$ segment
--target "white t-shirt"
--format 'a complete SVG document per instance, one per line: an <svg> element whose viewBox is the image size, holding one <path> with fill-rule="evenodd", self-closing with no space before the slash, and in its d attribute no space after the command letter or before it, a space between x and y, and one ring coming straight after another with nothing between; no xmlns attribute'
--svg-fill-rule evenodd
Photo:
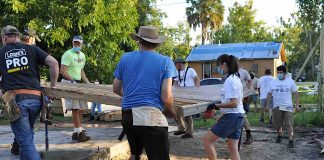
<svg viewBox="0 0 324 160"><path fill-rule="evenodd" d="M236 76L230 75L225 81L223 87L221 91L221 102L224 103L230 102L230 99L233 98L237 98L239 102L237 108L220 108L221 113L225 114L228 113L245 113L242 102L243 96L243 89L242 84L238 76Z"/></svg>
<svg viewBox="0 0 324 160"><path fill-rule="evenodd" d="M285 80L281 80L275 79L271 81L269 88L269 92L272 93L273 99L273 104L274 108L280 106L286 106L291 108L293 112L292 94L292 93L297 92L297 87L294 81L290 78L286 78Z"/></svg>
<svg viewBox="0 0 324 160"><path fill-rule="evenodd" d="M175 80L178 81L179 86L184 86L184 84L184 82L186 87L187 86L195 86L195 84L194 77L198 75L197 74L196 71L192 68L188 68L188 70L186 76L185 83L184 81L184 78L187 67L185 69L180 71L180 81L179 78L179 72L177 72L177 78L176 76Z"/></svg>
<svg viewBox="0 0 324 160"><path fill-rule="evenodd" d="M260 88L260 99L266 99L267 97L268 92L271 81L275 79L273 76L269 75L264 75L266 76L262 76L259 80L257 86L257 88Z"/></svg>
<svg viewBox="0 0 324 160"><path fill-rule="evenodd" d="M257 89L258 87L257 86L259 79L255 77L253 78L255 79L252 79L251 87L250 90L249 95L257 95L258 93Z"/></svg>
<svg viewBox="0 0 324 160"><path fill-rule="evenodd" d="M249 80L251 80L250 74L248 73L249 72L241 68L240 67L238 71L240 75L240 79L243 87L245 89L247 88L245 88L247 83L248 83Z"/></svg>

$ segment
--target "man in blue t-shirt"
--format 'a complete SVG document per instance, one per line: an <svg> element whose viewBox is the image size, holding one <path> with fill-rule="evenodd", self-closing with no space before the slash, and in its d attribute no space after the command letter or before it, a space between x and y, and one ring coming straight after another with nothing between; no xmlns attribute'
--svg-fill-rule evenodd
<svg viewBox="0 0 324 160"><path fill-rule="evenodd" d="M124 54L121 59L115 71L115 78L113 86L114 93L122 96L122 124L130 146L132 155L135 156L135 159L139 159L144 147L149 160L168 160L169 158L168 123L165 117L175 118L175 114L172 108L173 100L171 85L172 85L172 77L176 77L176 69L171 59L156 52L155 49L165 40L165 36L159 36L156 28L147 26L141 26L139 29L138 34L131 34L132 39L138 42L139 50Z"/></svg>

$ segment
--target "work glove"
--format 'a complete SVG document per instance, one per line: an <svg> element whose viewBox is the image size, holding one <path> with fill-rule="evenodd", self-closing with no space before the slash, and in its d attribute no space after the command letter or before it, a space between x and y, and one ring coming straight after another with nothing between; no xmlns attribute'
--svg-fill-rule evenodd
<svg viewBox="0 0 324 160"><path fill-rule="evenodd" d="M214 103L209 105L208 104L207 111L210 111L216 109L216 105Z"/></svg>

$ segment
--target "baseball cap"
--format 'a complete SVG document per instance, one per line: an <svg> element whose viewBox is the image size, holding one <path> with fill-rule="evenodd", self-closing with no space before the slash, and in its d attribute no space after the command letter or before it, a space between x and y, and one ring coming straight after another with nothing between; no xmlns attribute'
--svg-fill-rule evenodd
<svg viewBox="0 0 324 160"><path fill-rule="evenodd" d="M1 31L1 35L15 34L18 35L19 33L18 29L14 26L10 25L6 25L8 26L3 27Z"/></svg>
<svg viewBox="0 0 324 160"><path fill-rule="evenodd" d="M32 37L34 37L38 42L42 42L41 41L39 37L36 33L36 31L31 29L26 29L28 30L24 30L23 35L24 36L29 37L27 38Z"/></svg>
<svg viewBox="0 0 324 160"><path fill-rule="evenodd" d="M78 42L83 43L83 37L79 35L77 35L73 37L73 42L77 41Z"/></svg>
<svg viewBox="0 0 324 160"><path fill-rule="evenodd" d="M181 58L176 58L178 59L175 59L174 63L186 63L185 59Z"/></svg>

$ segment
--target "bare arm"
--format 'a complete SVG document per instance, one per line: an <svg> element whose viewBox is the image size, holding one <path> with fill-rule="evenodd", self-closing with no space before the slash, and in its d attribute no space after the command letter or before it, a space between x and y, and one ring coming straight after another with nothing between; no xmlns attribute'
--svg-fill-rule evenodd
<svg viewBox="0 0 324 160"><path fill-rule="evenodd" d="M113 92L117 94L122 97L123 96L122 81L115 78L113 84Z"/></svg>
<svg viewBox="0 0 324 160"><path fill-rule="evenodd" d="M250 89L252 84L252 80L250 80L252 79L248 80L247 87L248 88Z"/></svg>
<svg viewBox="0 0 324 160"><path fill-rule="evenodd" d="M71 76L67 73L67 66L62 64L61 65L60 74L62 75L64 79L69 80L73 80Z"/></svg>
<svg viewBox="0 0 324 160"><path fill-rule="evenodd" d="M270 104L272 97L272 93L270 92L268 92L267 97L266 103L266 107L270 107L268 105Z"/></svg>
<svg viewBox="0 0 324 160"><path fill-rule="evenodd" d="M295 101L296 109L299 113L300 110L299 103L299 93L297 92L292 93L294 94Z"/></svg>
<svg viewBox="0 0 324 160"><path fill-rule="evenodd" d="M81 71L81 78L85 83L90 84L90 82L87 77L83 69Z"/></svg>
<svg viewBox="0 0 324 160"><path fill-rule="evenodd" d="M58 77L59 73L59 65L56 59L53 57L49 55L50 56L47 56L45 60L45 64L49 66L50 78L50 86L51 88L55 87Z"/></svg>
<svg viewBox="0 0 324 160"><path fill-rule="evenodd" d="M200 86L200 80L197 74L194 78L195 85L196 87Z"/></svg>
<svg viewBox="0 0 324 160"><path fill-rule="evenodd" d="M237 98L230 98L230 102L225 103L215 104L217 108L237 108L237 107L239 103L239 99Z"/></svg>
<svg viewBox="0 0 324 160"><path fill-rule="evenodd" d="M175 117L175 113L172 107L173 103L172 86L172 79L170 78L168 78L163 80L161 90L161 99L164 105L164 111L163 111L166 116L171 118Z"/></svg>

